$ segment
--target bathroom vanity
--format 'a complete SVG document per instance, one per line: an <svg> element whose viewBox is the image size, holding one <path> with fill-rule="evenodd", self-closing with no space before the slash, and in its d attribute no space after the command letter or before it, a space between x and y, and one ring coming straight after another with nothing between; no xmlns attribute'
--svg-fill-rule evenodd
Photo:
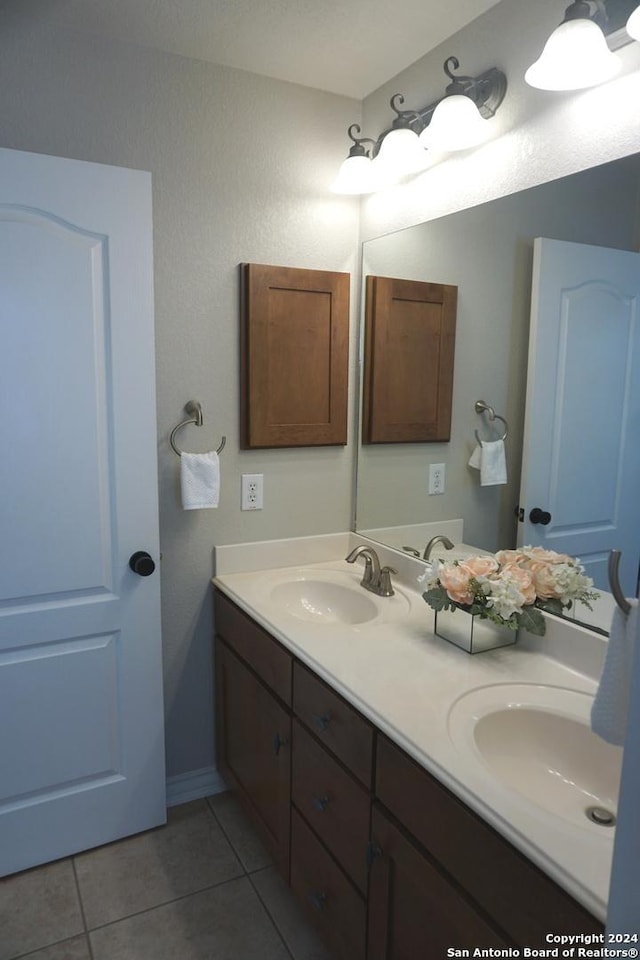
<svg viewBox="0 0 640 960"><path fill-rule="evenodd" d="M604 905L588 895L576 899L570 882L557 883L565 868L547 870L544 856L530 856L526 816L504 831L502 813L490 810L472 775L465 786L459 759L446 771L435 745L427 757L415 743L408 710L422 701L420 725L426 724L425 736L441 739L433 690L448 686L443 670L453 670L456 690L482 685L493 672L503 684L518 661L515 651L472 657L439 641L431 650L428 606L406 609L408 590L398 589L396 597L378 601L378 613L355 625L306 623L291 605L281 621L271 601L279 584L305 581L338 583L340 562L285 573L281 569L217 576L215 596L216 716L218 764L277 865L336 957L345 960L446 956L446 948L526 946L546 947L546 934L601 933ZM568 675L563 665L525 663L532 680L566 684ZM387 697L396 704L396 715L382 715L381 705ZM595 841L606 874L610 851ZM417 676L415 656L432 675ZM411 670L400 684L402 659ZM424 617L424 634L416 632L417 617ZM357 571L343 572L358 587ZM590 686L575 675L574 685ZM558 835L572 830L560 823ZM290 636L282 626L290 617ZM521 651L522 665L532 655Z"/></svg>

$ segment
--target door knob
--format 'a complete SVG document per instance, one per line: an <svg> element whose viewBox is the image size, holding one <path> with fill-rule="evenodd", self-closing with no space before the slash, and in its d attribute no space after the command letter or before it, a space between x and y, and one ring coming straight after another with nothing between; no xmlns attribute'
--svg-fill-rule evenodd
<svg viewBox="0 0 640 960"><path fill-rule="evenodd" d="M145 551L137 551L129 558L129 566L132 571L140 576L145 577L151 575L155 569L155 564L149 553Z"/></svg>
<svg viewBox="0 0 640 960"><path fill-rule="evenodd" d="M548 525L552 518L550 513L538 507L534 507L530 512L529 517L531 523L535 524Z"/></svg>

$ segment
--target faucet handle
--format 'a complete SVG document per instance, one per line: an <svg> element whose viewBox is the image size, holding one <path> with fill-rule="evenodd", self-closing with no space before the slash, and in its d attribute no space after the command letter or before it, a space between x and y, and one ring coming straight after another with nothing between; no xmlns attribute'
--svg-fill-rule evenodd
<svg viewBox="0 0 640 960"><path fill-rule="evenodd" d="M389 566L381 567L378 585L378 595L386 597L393 596L395 592L391 583L391 574L397 574L397 570Z"/></svg>

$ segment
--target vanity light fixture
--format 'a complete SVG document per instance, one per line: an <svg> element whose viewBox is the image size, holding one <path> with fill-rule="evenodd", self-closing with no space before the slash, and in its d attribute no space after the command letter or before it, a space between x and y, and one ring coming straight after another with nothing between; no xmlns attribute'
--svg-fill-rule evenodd
<svg viewBox="0 0 640 960"><path fill-rule="evenodd" d="M487 121L480 113L475 98L480 99L477 81L470 77L462 75L455 76L452 71L459 69L460 65L457 57L451 56L444 62L444 71L452 82L446 87L445 96L437 105L429 122L420 135L420 139L424 146L446 152L462 150L478 144L484 140L488 134Z"/></svg>
<svg viewBox="0 0 640 960"><path fill-rule="evenodd" d="M626 31L633 40L640 41L640 4L631 14L626 24Z"/></svg>
<svg viewBox="0 0 640 960"><path fill-rule="evenodd" d="M364 194L372 192L376 189L375 173L370 152L362 144L369 143L375 147L376 141L370 138L359 138L354 134L361 133L361 127L355 122L348 129L348 135L353 142L347 158L343 161L336 179L331 188L333 192L345 194Z"/></svg>
<svg viewBox="0 0 640 960"><path fill-rule="evenodd" d="M484 121L494 116L506 93L507 83L505 74L493 67L476 77L455 76L451 71L460 67L456 57L449 57L444 64L445 72L452 82L446 89L446 96L418 111L399 109L398 104L404 104L404 95L397 93L391 98L390 104L396 115L391 128L385 131L375 140L356 137L352 131L361 132L357 123L349 126L348 135L354 143L332 187L333 192L356 194L366 194L395 182L402 177L424 170L428 164L429 156L425 146L432 146L443 152L464 149L478 143L485 135ZM438 119L436 128L446 127L447 133L433 137L433 143L427 135L436 113L443 101L452 101L444 111L445 120ZM370 152L361 145L366 142L373 145ZM451 115L455 112L458 118L455 122Z"/></svg>
<svg viewBox="0 0 640 960"><path fill-rule="evenodd" d="M525 81L531 86L545 90L566 91L583 89L603 83L613 78L621 69L621 61L608 47L602 28L607 21L603 3L592 0L574 0L566 9L564 19L549 37L539 58L526 72ZM595 9L592 14L592 3Z"/></svg>
<svg viewBox="0 0 640 960"><path fill-rule="evenodd" d="M419 139L422 123L420 116L415 110L400 110L395 103L404 104L404 96L399 93L391 96L390 105L396 114L392 127L382 138L377 155L373 161L383 183L392 183L404 176L419 172L426 167L428 160L425 150Z"/></svg>

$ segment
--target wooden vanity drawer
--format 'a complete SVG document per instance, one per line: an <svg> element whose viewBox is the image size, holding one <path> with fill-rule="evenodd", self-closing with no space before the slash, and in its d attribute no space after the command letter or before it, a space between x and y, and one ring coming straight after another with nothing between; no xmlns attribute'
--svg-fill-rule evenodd
<svg viewBox="0 0 640 960"><path fill-rule="evenodd" d="M292 800L300 812L363 893L366 893L367 881L366 853L369 836L370 814L370 795L305 729L298 721L294 720L293 735Z"/></svg>
<svg viewBox="0 0 640 960"><path fill-rule="evenodd" d="M294 683L293 702L294 712L325 746L335 754L349 770L370 789L372 778L373 728L353 707L307 669L296 662L294 666Z"/></svg>
<svg viewBox="0 0 640 960"><path fill-rule="evenodd" d="M551 931L555 933L602 933L603 926L579 904L418 764L380 734L377 739L376 796L384 805L463 888L473 892L473 898L517 944L543 948L545 934Z"/></svg>
<svg viewBox="0 0 640 960"><path fill-rule="evenodd" d="M293 658L268 632L263 629L223 594L216 590L214 597L215 630L236 653L248 664L285 704L291 706L292 665Z"/></svg>
<svg viewBox="0 0 640 960"><path fill-rule="evenodd" d="M294 808L292 814L291 855L291 886L308 917L321 936L334 952L336 960L364 960L366 936L366 903Z"/></svg>

